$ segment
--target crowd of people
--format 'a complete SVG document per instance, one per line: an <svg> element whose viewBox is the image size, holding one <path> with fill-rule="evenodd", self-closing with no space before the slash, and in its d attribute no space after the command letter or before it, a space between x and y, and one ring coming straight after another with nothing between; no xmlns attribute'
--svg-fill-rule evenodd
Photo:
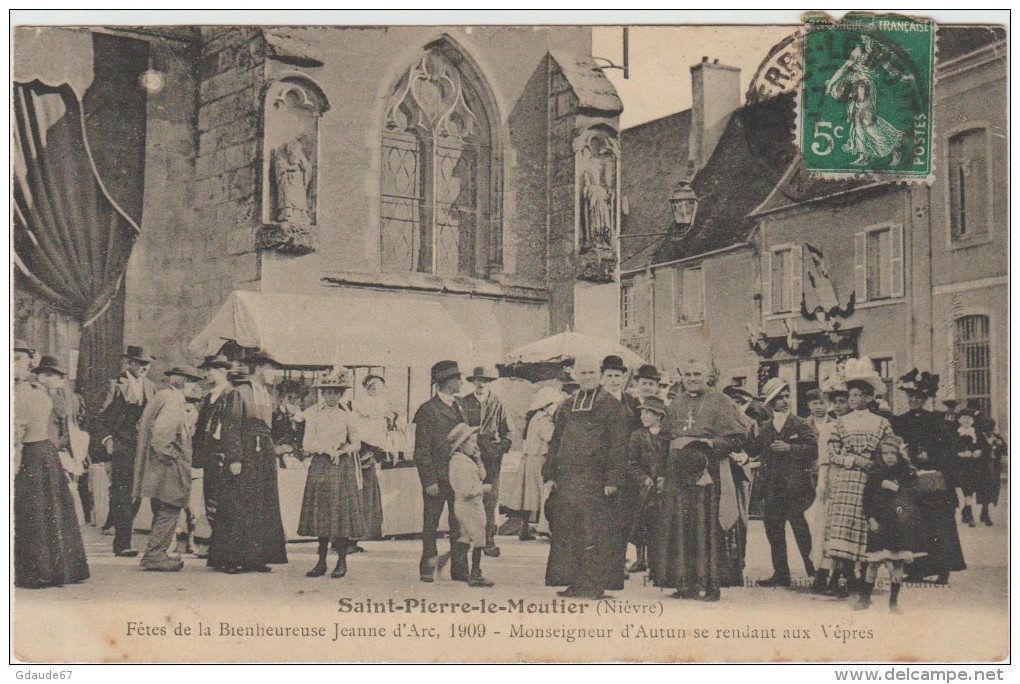
<svg viewBox="0 0 1020 684"><path fill-rule="evenodd" d="M788 523L813 592L843 598L857 592L856 608L868 608L879 570L887 567L891 582L890 607L896 611L903 580L947 582L951 573L965 569L955 517L961 491L963 524L992 523L990 505L997 504L1005 443L990 420L970 407L937 412L925 408L938 392L938 377L913 370L898 381L911 409L893 417L876 401L887 389L868 358L850 359L807 395L808 416L795 415L787 382L771 377L758 396L736 386L715 389L708 365L695 359L683 364L679 389L670 393L652 364L629 370L619 356L575 359L568 384L537 387L524 420L521 462L500 482L503 460L513 445L508 412L491 388L496 369L478 366L467 378L473 389L463 394L464 374L452 359L431 367L432 397L416 411L413 460L423 489L420 580L433 583L448 564L451 579L476 587L493 586L481 571L483 557L498 558L497 506L517 522L521 541L533 540L536 523L552 537L544 582L566 597L597 599L623 589L629 575L647 572L649 581L683 599L717 601L724 587L743 586L751 497L759 498L774 573L756 585L785 588L794 584L786 545ZM59 361L14 342L15 511L15 585L40 588L84 581L90 577L79 525L99 509L100 487L89 488L89 472L109 479L107 529L117 557L137 557L131 539L141 500L150 499L153 523L140 563L146 571L177 572L185 565L180 553L191 552L220 573L263 572L288 560L278 492L278 469L297 458L308 468L297 534L318 540L318 558L307 577L325 576L330 548L338 557L329 577L345 577L348 553L382 533L382 499L375 467L391 455L388 441L400 419L385 399L385 378L369 373L356 400L347 399L354 380L342 367L318 377L316 402L305 408L301 386L288 382L274 389L281 366L265 351L207 357L199 367L177 366L165 371L167 387L158 390L146 373L154 360L132 345L99 413L88 421ZM450 551L440 555L436 543L444 509L448 512Z"/></svg>

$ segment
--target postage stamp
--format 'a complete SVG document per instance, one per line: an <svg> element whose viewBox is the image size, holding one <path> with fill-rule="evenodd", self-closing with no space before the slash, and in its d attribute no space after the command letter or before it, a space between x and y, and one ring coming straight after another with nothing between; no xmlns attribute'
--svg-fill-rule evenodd
<svg viewBox="0 0 1020 684"><path fill-rule="evenodd" d="M936 26L931 20L894 15L851 13L837 21L824 14L807 14L803 61L804 75L799 101L798 141L808 173L835 177L867 174L905 179L925 180L931 176L932 104Z"/></svg>

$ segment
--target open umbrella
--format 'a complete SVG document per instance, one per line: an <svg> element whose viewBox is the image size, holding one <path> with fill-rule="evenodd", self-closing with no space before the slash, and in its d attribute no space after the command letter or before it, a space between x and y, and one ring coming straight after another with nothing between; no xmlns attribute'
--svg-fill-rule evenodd
<svg viewBox="0 0 1020 684"><path fill-rule="evenodd" d="M564 332L537 341L521 347L507 354L498 365L502 375L524 378L533 382L558 378L564 367L571 365L578 356L589 356L599 359L611 354L619 355L628 367L633 370L646 361L623 345L603 338L572 332Z"/></svg>

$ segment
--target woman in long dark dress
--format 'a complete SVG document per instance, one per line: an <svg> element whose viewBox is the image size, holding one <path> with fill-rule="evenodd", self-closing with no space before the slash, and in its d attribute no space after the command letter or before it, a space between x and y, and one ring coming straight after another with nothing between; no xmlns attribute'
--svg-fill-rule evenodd
<svg viewBox="0 0 1020 684"><path fill-rule="evenodd" d="M66 477L57 450L48 434L53 404L46 391L32 381L30 367L32 350L23 342L17 340L13 348L15 473L14 492L14 560L15 586L29 588L56 586L84 581L90 576L81 535Z"/></svg>
<svg viewBox="0 0 1020 684"><path fill-rule="evenodd" d="M221 427L221 439L225 463L218 486L218 503L209 552L208 566L230 574L249 571L270 572L269 565L287 563L286 542L280 511L275 447L271 438L272 398L266 386L272 382L276 363L267 354L259 353L247 359L253 375L242 372L230 376L235 388L223 397L225 401Z"/></svg>
<svg viewBox="0 0 1020 684"><path fill-rule="evenodd" d="M922 475L919 499L923 524L923 548L927 555L917 559L907 567L907 579L916 581L935 574L941 584L947 582L951 572L966 570L955 519L957 502L950 444L951 440L945 419L940 413L926 410L925 403L937 394L938 376L912 371L898 380L898 387L907 394L910 409L905 413L894 417L891 422L894 433L906 442L909 459Z"/></svg>

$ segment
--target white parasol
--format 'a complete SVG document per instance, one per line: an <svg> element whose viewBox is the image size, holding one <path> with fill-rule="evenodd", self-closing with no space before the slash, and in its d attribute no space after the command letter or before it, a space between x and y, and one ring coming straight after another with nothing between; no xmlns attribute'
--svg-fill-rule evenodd
<svg viewBox="0 0 1020 684"><path fill-rule="evenodd" d="M507 370L509 375L535 380L535 376L549 376L551 369L571 365L578 356L589 356L599 360L608 355L618 355L632 372L646 361L622 344L604 338L573 332L563 332L523 346L505 355L499 364Z"/></svg>

